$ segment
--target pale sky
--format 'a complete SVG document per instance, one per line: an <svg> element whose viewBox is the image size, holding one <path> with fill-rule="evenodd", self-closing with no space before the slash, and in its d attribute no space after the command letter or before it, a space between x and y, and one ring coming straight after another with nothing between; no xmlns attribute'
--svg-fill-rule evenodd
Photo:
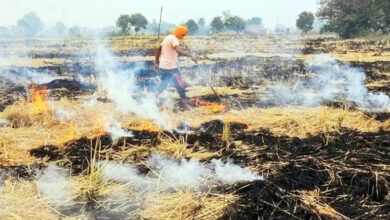
<svg viewBox="0 0 390 220"><path fill-rule="evenodd" d="M204 16L208 25L214 16L222 16L223 10L230 10L233 15L237 15L247 19L256 16L263 18L263 24L268 28L272 28L278 23L291 27L295 25L298 14L304 11L310 11L315 13L318 7L318 0L190 0L114 0L0 0L0 26L7 26L16 25L18 20L25 14L34 11L39 16L46 26L54 25L58 21L62 21L68 27L75 25L85 27L91 27L98 28L106 26L114 25L117 18L122 14L142 13L148 20L151 23L153 19L158 20L161 6L163 6L163 21L171 23L178 24L190 19L195 19L195 21Z"/></svg>

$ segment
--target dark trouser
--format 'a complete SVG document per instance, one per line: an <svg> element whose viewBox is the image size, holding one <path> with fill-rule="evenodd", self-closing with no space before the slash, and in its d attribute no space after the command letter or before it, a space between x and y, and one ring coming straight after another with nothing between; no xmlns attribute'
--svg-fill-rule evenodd
<svg viewBox="0 0 390 220"><path fill-rule="evenodd" d="M180 96L181 99L187 99L187 98L183 82L181 78L179 70L177 68L175 69L160 69L159 68L158 73L161 77L161 83L156 87L155 91L159 94L163 92L169 84L169 83L173 83Z"/></svg>

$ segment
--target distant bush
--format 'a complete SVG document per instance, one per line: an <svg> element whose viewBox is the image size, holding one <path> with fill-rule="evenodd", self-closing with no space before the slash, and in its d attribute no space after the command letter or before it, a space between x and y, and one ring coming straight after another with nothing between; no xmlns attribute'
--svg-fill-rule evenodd
<svg viewBox="0 0 390 220"><path fill-rule="evenodd" d="M137 35L138 33L141 29L146 29L146 27L148 23L147 19L142 14L138 13L134 14L130 15L132 16L126 15L120 15L116 22L116 26L120 28L121 29L121 33L124 34L128 33L132 26L133 28L134 26L134 31L135 31Z"/></svg>
<svg viewBox="0 0 390 220"><path fill-rule="evenodd" d="M22 30L24 35L26 36L33 37L37 35L37 33L43 29L44 25L40 18L39 18L35 12L30 12L17 21L18 27L20 27Z"/></svg>
<svg viewBox="0 0 390 220"><path fill-rule="evenodd" d="M371 0L320 0L320 7L317 13L317 17L328 22L323 26L322 31L334 32L339 34L341 37L346 38L354 37L367 34L373 32L389 33L390 29L390 0L379 0L375 1Z"/></svg>
<svg viewBox="0 0 390 220"><path fill-rule="evenodd" d="M211 25L211 29L213 33L217 33L222 31L224 27L224 24L221 16L216 16L218 17L214 17L211 22L210 27Z"/></svg>
<svg viewBox="0 0 390 220"><path fill-rule="evenodd" d="M237 33L238 33L244 30L246 26L246 23L244 19L240 17L236 16L232 16L232 17L227 18L224 23L224 24L227 29L235 31Z"/></svg>
<svg viewBox="0 0 390 220"><path fill-rule="evenodd" d="M128 15L120 15L116 22L117 28L118 26L121 30L121 34L122 32L123 34L128 32L131 26L130 20L130 16Z"/></svg>
<svg viewBox="0 0 390 220"><path fill-rule="evenodd" d="M298 29L302 30L302 32L306 33L312 30L313 29L314 17L313 13L309 12L302 12L299 16L296 22L296 25Z"/></svg>
<svg viewBox="0 0 390 220"><path fill-rule="evenodd" d="M134 14L132 14L129 19L130 24L134 27L134 32L135 30L136 34L142 29L146 29L146 26L148 23L147 19L142 14L138 13Z"/></svg>
<svg viewBox="0 0 390 220"><path fill-rule="evenodd" d="M198 33L197 32L199 29L199 27L197 23L192 19L188 20L185 24L185 26L189 29L189 33L192 34Z"/></svg>

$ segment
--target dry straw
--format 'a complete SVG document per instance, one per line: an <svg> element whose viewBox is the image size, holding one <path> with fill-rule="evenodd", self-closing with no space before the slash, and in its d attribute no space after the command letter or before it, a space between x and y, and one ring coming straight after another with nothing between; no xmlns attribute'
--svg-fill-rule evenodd
<svg viewBox="0 0 390 220"><path fill-rule="evenodd" d="M223 216L227 207L233 203L237 198L231 194L197 195L187 192L177 192L179 193L163 194L151 194L146 199L146 208L141 213L141 217L148 219L206 219L217 219Z"/></svg>
<svg viewBox="0 0 390 220"><path fill-rule="evenodd" d="M77 219L88 219L82 216L74 217L67 217L63 216L49 205L49 201L45 199L39 197L35 184L32 182L14 182L6 181L4 186L0 188L0 219L14 220L25 219L40 219L45 220L60 219L66 219L70 220Z"/></svg>
<svg viewBox="0 0 390 220"><path fill-rule="evenodd" d="M7 165L16 165L37 161L29 155L28 150L49 144L59 146L71 140L83 137L93 138L105 134L105 121L115 120L122 122L122 126L127 129L157 132L162 130L148 119L142 119L131 114L122 114L115 111L115 106L111 103L99 103L95 106L85 106L83 102L60 99L62 100L49 102L49 112L34 113L31 109L30 103L22 102L16 103L0 113L0 118L9 120L11 126L0 128L0 164ZM203 123L213 120L220 120L231 123L240 123L247 124L249 130L263 129L270 130L274 135L304 138L326 132L338 132L342 127L363 132L377 132L381 129L388 130L390 121L380 122L366 116L362 111L353 111L346 109L339 109L328 107L306 108L291 107L287 108L278 107L274 108L253 108L217 113L201 106L185 112L171 113L166 115L172 125L183 123L193 127L198 127ZM179 155L193 157L201 159L212 155L198 155L185 148L174 143L172 155ZM67 118L56 117L52 109L63 109L71 113ZM168 146L163 143L158 150L167 151Z"/></svg>
<svg viewBox="0 0 390 220"><path fill-rule="evenodd" d="M274 108L250 108L243 110L232 111L221 114L212 114L208 111L200 108L194 109L192 111L179 113L177 115L178 120L186 122L192 126L197 127L206 122L213 120L221 120L227 122L235 122L247 124L249 130L265 129L271 131L274 135L305 138L313 135L317 135L324 132L338 132L342 128L346 128L362 132L377 132L381 129L388 129L387 122L383 123L365 115L364 112L345 109L339 109L328 107L305 108L295 107L283 108L279 106Z"/></svg>
<svg viewBox="0 0 390 220"><path fill-rule="evenodd" d="M351 219L338 212L330 206L328 204L321 202L319 192L317 191L298 191L300 200L301 200L303 205L312 211L313 211L319 215L324 215L329 217L332 219L340 220L344 220Z"/></svg>
<svg viewBox="0 0 390 220"><path fill-rule="evenodd" d="M217 152L197 151L196 153L194 148L188 148L188 145L185 140L177 140L167 137L159 140L161 142L155 149L156 153L162 153L174 158L194 158L200 160L204 160L212 157L217 155Z"/></svg>

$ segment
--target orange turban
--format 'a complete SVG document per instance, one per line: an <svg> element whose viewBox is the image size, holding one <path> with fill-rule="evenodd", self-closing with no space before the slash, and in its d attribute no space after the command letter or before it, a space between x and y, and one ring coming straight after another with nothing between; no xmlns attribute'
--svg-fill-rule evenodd
<svg viewBox="0 0 390 220"><path fill-rule="evenodd" d="M173 32L171 33L179 39L181 39L186 35L188 34L188 28L184 26L177 26Z"/></svg>

